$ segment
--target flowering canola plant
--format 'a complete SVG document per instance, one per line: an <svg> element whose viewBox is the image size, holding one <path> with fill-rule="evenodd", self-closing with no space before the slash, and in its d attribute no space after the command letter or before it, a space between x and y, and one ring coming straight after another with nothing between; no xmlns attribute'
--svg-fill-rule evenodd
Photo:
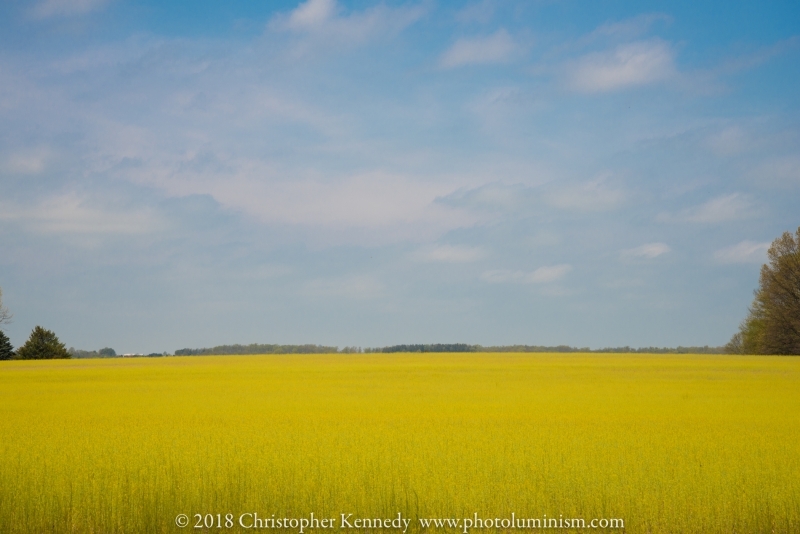
<svg viewBox="0 0 800 534"><path fill-rule="evenodd" d="M409 519L407 531L420 531L420 518L516 517L623 518L627 532L673 533L800 532L800 358L701 355L452 353L448 354L360 354L232 356L0 362L0 532L77 532L98 533L195 531L198 516L204 531L218 531L215 517L233 516L232 531L247 531L256 519L289 517ZM183 530L175 522L179 513L190 520ZM343 530L340 520L329 532Z"/></svg>

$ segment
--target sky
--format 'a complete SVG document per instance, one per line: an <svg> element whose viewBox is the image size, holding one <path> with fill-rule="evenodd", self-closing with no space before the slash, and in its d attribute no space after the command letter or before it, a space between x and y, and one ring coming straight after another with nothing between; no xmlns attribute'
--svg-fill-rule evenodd
<svg viewBox="0 0 800 534"><path fill-rule="evenodd" d="M147 353L237 343L303 343L370 347L406 343L573 345L581 347L722 345L746 315L770 241L800 224L800 3L784 2L513 1L336 1L10 0L0 3L0 289L14 319L4 330L18 347L37 324L54 331L68 347Z"/></svg>

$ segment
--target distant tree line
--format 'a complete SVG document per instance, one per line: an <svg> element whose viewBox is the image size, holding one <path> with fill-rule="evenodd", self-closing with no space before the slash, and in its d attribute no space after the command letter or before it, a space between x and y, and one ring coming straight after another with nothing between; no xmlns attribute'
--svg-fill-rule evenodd
<svg viewBox="0 0 800 534"><path fill-rule="evenodd" d="M475 345L475 351L488 352L542 352L553 353L576 352L592 352L588 347L582 348L578 348L565 345L551 346L527 345L490 346L484 347L480 345Z"/></svg>
<svg viewBox="0 0 800 534"><path fill-rule="evenodd" d="M338 347L309 344L299 345L257 344L242 345L240 344L222 345L211 348L206 348L192 349L188 348L177 350L173 353L177 356L218 355L242 355L265 354L305 354L328 353L335 353L339 352Z"/></svg>
<svg viewBox="0 0 800 534"><path fill-rule="evenodd" d="M110 358L117 357L116 351L112 348L108 347L94 351L81 350L70 347L68 350L72 358Z"/></svg>
<svg viewBox="0 0 800 534"><path fill-rule="evenodd" d="M414 353L437 352L476 352L476 345L472 345L457 343L453 344L404 344L378 348L370 348L364 349L364 352L371 353L386 353L405 352Z"/></svg>
<svg viewBox="0 0 800 534"><path fill-rule="evenodd" d="M381 347L364 348L351 346L340 349L336 346L310 345L280 345L264 344L236 345L223 345L209 348L175 350L175 356L220 355L294 354L367 353L435 353L500 352L560 353L644 353L667 354L724 354L724 347L652 347L640 348L622 347L595 349L573 347L565 345L551 346L525 345L487 346L458 343L449 344L404 344Z"/></svg>
<svg viewBox="0 0 800 534"><path fill-rule="evenodd" d="M666 354L721 354L725 352L723 347L711 347L707 346L697 347L655 347L633 348L629 346L597 349L591 349L587 347L580 348L564 345L552 346L522 345L487 346L463 344L417 344L415 345L397 345L379 348L370 348L364 349L364 353L425 352L512 352L545 353L643 353Z"/></svg>
<svg viewBox="0 0 800 534"><path fill-rule="evenodd" d="M635 353L658 354L722 354L726 353L725 346L706 346L694 346L662 347L648 347L632 348L627 346L623 347L617 347L605 348L589 351L596 353Z"/></svg>

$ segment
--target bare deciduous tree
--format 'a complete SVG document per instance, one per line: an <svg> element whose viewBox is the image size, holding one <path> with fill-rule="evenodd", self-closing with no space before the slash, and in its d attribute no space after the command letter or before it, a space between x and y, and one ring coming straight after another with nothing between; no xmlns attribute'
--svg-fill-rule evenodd
<svg viewBox="0 0 800 534"><path fill-rule="evenodd" d="M2 290L0 287L0 325L9 323L13 317L7 308L3 305L2 300Z"/></svg>

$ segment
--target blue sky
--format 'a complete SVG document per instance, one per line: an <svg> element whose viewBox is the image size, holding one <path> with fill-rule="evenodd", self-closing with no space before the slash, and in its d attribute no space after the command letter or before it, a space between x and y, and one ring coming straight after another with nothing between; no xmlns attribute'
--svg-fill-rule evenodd
<svg viewBox="0 0 800 534"><path fill-rule="evenodd" d="M452 2L236 1L14 0L0 4L0 288L15 320L5 330L18 346L36 324L54 330L67 345L89 350L110 346L121 352L147 352L230 343L316 343L343 346L446 342L591 346L714 345L726 343L744 317L770 240L800 225L800 8L796 2L610 2L504 1Z"/></svg>

